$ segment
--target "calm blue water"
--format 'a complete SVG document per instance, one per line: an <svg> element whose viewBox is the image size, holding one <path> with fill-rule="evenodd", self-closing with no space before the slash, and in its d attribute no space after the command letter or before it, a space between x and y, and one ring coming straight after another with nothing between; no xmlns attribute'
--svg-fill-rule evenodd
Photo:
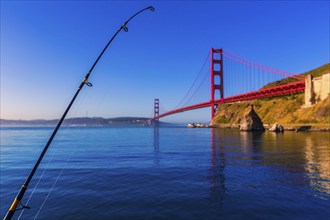
<svg viewBox="0 0 330 220"><path fill-rule="evenodd" d="M300 219L330 219L330 133L301 133L287 132L283 134L263 133L249 133L226 129L193 129L173 127L162 127L158 129L146 127L63 127L59 132L31 183L23 199L32 208L16 212L14 219L63 219ZM1 217L3 218L19 189L25 180L52 131L50 127L12 127L1 129L1 164L0 197Z"/></svg>

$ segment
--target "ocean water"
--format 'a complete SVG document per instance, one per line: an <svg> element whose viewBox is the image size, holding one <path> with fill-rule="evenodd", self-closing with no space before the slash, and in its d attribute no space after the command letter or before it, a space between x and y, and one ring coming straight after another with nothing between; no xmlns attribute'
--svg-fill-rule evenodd
<svg viewBox="0 0 330 220"><path fill-rule="evenodd" d="M330 133L314 132L303 133L287 132L281 134L267 133L250 133L227 129L190 129L182 127L64 127L60 130L31 182L22 202L31 208L16 211L13 219L172 219L330 219ZM25 180L52 132L53 127L1 127L1 157L0 202L1 218L3 218L21 186Z"/></svg>

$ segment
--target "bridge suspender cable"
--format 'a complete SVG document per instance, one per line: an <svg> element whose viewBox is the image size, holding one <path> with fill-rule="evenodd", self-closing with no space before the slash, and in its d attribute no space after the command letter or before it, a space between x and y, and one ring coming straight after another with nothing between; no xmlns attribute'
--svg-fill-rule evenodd
<svg viewBox="0 0 330 220"><path fill-rule="evenodd" d="M139 11L133 15L126 21L124 23L112 37L101 52L92 66L88 72L85 76L79 87L65 111L54 130L38 159L26 180L12 203L9 209L4 218L4 220L10 220L14 214L18 205L20 205L24 208L26 208L27 207L23 205L22 206L21 201L29 184L45 154L56 134L61 125L70 109L75 100L82 89L85 85L86 85L90 87L93 85L89 82L88 81L89 77L97 63L104 53L108 47L120 31L123 30L126 32L128 31L127 24L136 16L146 10L148 10L155 11L154 7L150 6Z"/></svg>

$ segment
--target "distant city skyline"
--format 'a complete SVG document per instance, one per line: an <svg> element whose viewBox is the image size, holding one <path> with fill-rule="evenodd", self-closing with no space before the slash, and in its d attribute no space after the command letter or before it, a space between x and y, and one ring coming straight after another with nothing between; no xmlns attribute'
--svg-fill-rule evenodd
<svg viewBox="0 0 330 220"><path fill-rule="evenodd" d="M126 19L139 10L150 5L155 7L155 12L145 12L134 19L128 26L129 31L120 33L99 62L90 78L93 87L85 87L67 117L102 117L107 118L131 116L136 117L152 117L154 98L159 98L162 106L169 110L176 107L188 90L211 48L224 48L246 58L269 66L299 74L305 72L329 62L329 1L1 1L1 119L55 119L59 118L88 70L109 39ZM210 120L210 108L174 115L160 120L168 122L186 122L193 121L206 122Z"/></svg>

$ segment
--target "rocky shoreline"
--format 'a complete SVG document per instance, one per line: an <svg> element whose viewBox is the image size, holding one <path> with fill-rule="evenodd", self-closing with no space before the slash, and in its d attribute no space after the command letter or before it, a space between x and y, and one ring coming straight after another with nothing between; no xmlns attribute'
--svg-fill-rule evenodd
<svg viewBox="0 0 330 220"><path fill-rule="evenodd" d="M277 132L283 132L287 131L296 132L330 132L330 125L328 126L321 126L317 124L313 125L308 124L302 125L303 124L297 125L291 125L293 124L285 125L281 125L277 123L276 123L272 125L268 124L263 124L263 126L265 130L260 130L262 131ZM198 124L192 123L190 123L186 126L189 128L218 128L237 129L243 131L240 124L234 124L230 125L226 124L218 125L211 125L196 123Z"/></svg>
<svg viewBox="0 0 330 220"><path fill-rule="evenodd" d="M324 127L317 125L311 125L305 124L307 125L282 125L283 127L283 131L300 132L330 132L330 126L328 127ZM212 125L212 127L221 128L236 129L240 129L240 125L238 124L234 124L230 125L226 124L227 125ZM272 125L266 124L264 124L265 130L268 132Z"/></svg>
<svg viewBox="0 0 330 220"><path fill-rule="evenodd" d="M212 121L210 126L215 127L230 128L239 129L240 131L244 131L255 132L253 131L262 132L266 130L270 132L282 132L286 131L303 132L311 131L326 132L330 132L330 124L326 123L325 124L317 123L312 123L286 124L278 123L278 122L270 124L264 124L259 116L254 109L254 105L252 104L246 106L243 112L240 112L240 115L238 115L238 118L233 124L228 121L223 123L216 123Z"/></svg>

